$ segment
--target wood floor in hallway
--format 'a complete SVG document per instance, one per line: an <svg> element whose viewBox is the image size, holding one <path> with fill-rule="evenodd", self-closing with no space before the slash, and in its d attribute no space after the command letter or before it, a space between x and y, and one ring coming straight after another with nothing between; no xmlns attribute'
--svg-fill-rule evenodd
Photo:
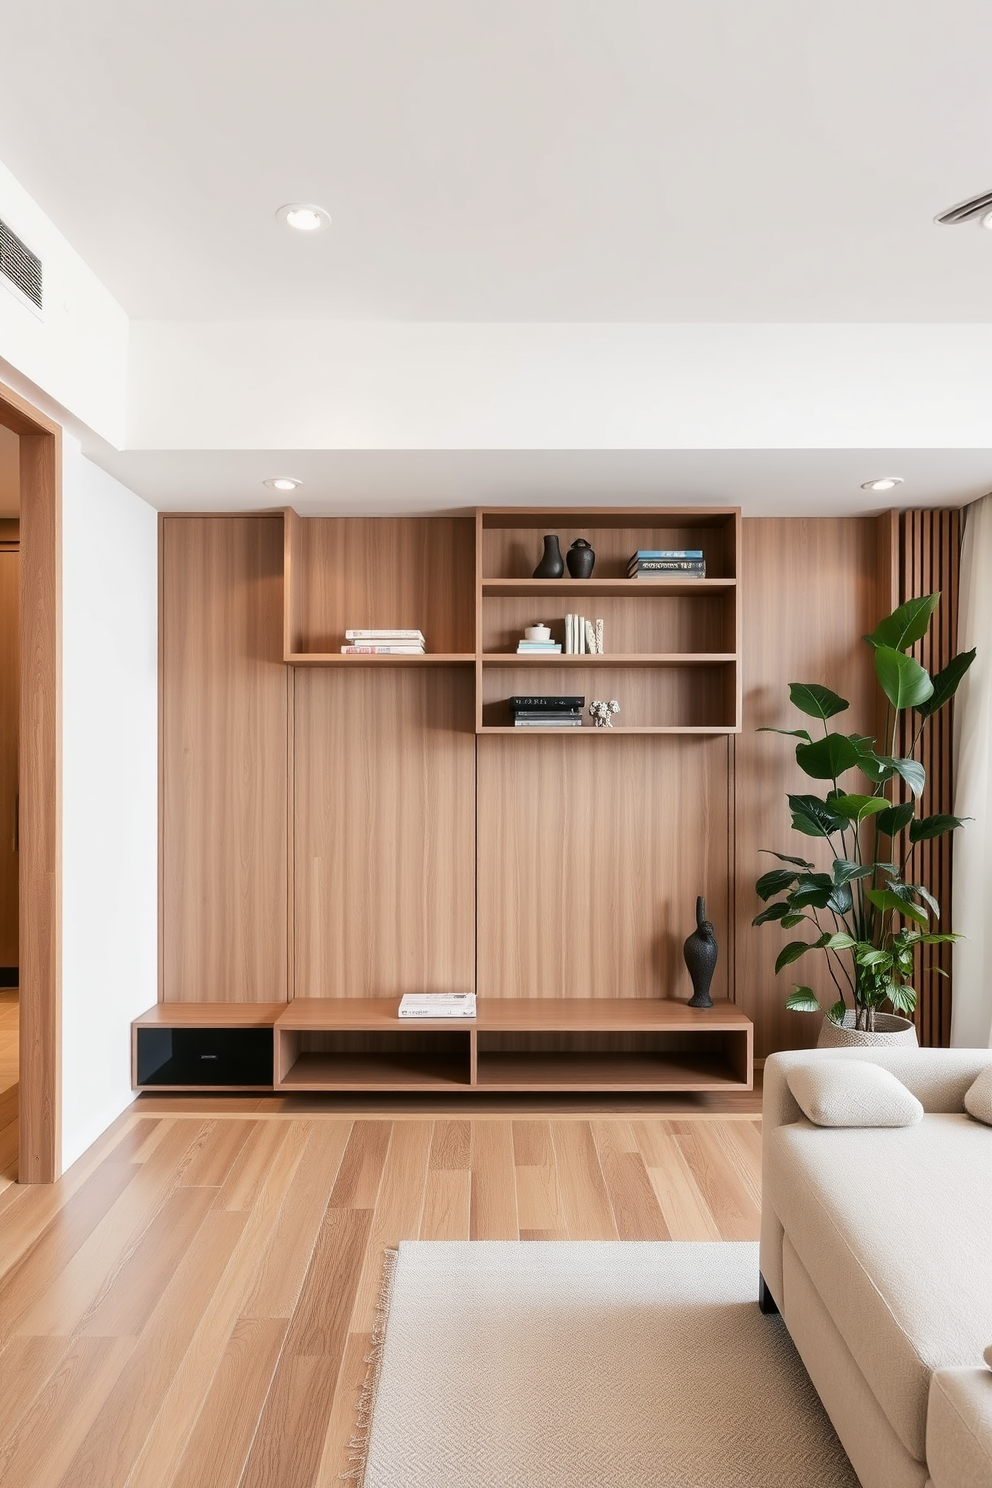
<svg viewBox="0 0 992 1488"><path fill-rule="evenodd" d="M251 1113L220 1109L176 1113L137 1104L53 1187L8 1186L0 1195L3 1271L0 1281L0 1482L14 1488L328 1488L348 1466L347 1447L362 1382L385 1250L405 1239L754 1239L759 1232L760 1122L754 1111L665 1117L583 1114L403 1118Z"/></svg>

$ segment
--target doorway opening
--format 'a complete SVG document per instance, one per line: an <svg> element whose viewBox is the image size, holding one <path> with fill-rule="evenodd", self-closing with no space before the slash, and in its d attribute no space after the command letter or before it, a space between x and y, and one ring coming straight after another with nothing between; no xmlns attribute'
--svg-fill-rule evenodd
<svg viewBox="0 0 992 1488"><path fill-rule="evenodd" d="M0 385L0 698L0 1020L0 1182L52 1182L59 1176L61 1161L61 724L61 435L59 427L7 387Z"/></svg>

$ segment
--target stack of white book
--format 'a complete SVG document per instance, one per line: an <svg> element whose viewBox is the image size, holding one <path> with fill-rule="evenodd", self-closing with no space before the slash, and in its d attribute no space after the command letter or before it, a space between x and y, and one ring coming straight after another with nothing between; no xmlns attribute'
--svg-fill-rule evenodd
<svg viewBox="0 0 992 1488"><path fill-rule="evenodd" d="M341 647L341 654L421 655L425 653L425 639L421 630L353 629L345 631L346 644Z"/></svg>
<svg viewBox="0 0 992 1488"><path fill-rule="evenodd" d="M400 1019L470 1019L476 1017L476 993L436 993L434 994L405 994L401 997L398 1015Z"/></svg>
<svg viewBox="0 0 992 1488"><path fill-rule="evenodd" d="M565 654L604 654L604 625L602 617L594 621L578 615L565 614Z"/></svg>

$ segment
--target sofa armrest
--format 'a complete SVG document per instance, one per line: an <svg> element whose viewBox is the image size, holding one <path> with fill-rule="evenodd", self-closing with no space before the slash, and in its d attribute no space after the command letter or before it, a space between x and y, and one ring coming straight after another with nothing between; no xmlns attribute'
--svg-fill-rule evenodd
<svg viewBox="0 0 992 1488"><path fill-rule="evenodd" d="M927 1464L934 1488L992 1488L992 1371L983 1367L938 1369L933 1374L929 1393L926 1440Z"/></svg>

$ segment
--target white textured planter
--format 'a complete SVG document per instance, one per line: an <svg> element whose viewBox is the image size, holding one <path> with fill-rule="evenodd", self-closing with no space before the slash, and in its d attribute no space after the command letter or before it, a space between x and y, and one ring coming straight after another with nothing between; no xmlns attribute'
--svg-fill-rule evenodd
<svg viewBox="0 0 992 1488"><path fill-rule="evenodd" d="M875 1032L859 1031L855 1026L856 1015L852 1010L845 1014L843 1027L824 1017L817 1043L817 1048L858 1047L873 1048L904 1045L917 1046L918 1040L915 1025L908 1019L895 1014L875 1013Z"/></svg>

